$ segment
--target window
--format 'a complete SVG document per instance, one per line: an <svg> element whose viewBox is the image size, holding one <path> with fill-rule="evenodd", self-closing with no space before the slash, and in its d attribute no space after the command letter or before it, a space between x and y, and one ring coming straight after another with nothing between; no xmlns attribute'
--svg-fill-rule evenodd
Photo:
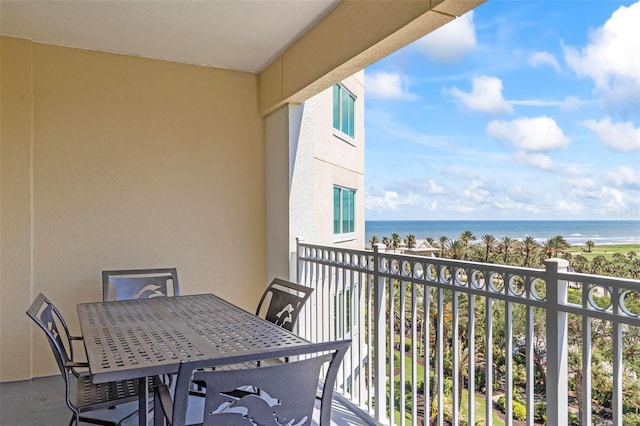
<svg viewBox="0 0 640 426"><path fill-rule="evenodd" d="M334 234L347 234L355 232L355 190L334 186Z"/></svg>
<svg viewBox="0 0 640 426"><path fill-rule="evenodd" d="M340 132L353 139L354 138L355 110L355 96L349 92L346 88L341 85L337 84L333 86L333 127Z"/></svg>
<svg viewBox="0 0 640 426"><path fill-rule="evenodd" d="M349 288L346 288L346 293L340 292L334 295L334 310L333 314L334 318L334 336L338 339L347 338L351 332L351 305L353 302L351 298L351 292Z"/></svg>

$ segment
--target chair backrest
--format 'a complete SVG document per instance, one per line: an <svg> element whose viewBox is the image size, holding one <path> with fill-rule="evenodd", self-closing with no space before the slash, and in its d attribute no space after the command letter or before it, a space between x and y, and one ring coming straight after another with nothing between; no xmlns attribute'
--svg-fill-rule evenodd
<svg viewBox="0 0 640 426"><path fill-rule="evenodd" d="M68 328L62 316L56 307L40 292L27 311L27 315L44 331L62 375L65 379L66 385L68 380L66 366L73 358L73 348L70 339Z"/></svg>
<svg viewBox="0 0 640 426"><path fill-rule="evenodd" d="M257 308L256 315L261 316L267 320L292 332L299 315L305 303L313 291L312 288L293 283L276 277L269 285L263 294L260 300ZM268 306L262 306L268 303ZM262 312L266 309L266 313Z"/></svg>
<svg viewBox="0 0 640 426"><path fill-rule="evenodd" d="M146 269L102 271L103 293L103 301L124 300L159 297L164 296L179 296L179 286L176 268L164 268L160 269ZM168 285L170 281L173 285Z"/></svg>
<svg viewBox="0 0 640 426"><path fill-rule="evenodd" d="M330 425L332 399L335 380L342 360L351 343L349 340L313 344L305 350L300 359L285 363L252 368L228 369L211 369L212 361L207 359L185 360L181 362L176 383L173 411L173 426L181 426L185 424L190 386L192 380L206 383L206 391L203 415L203 426L223 425L227 426L246 425L248 418L253 424L266 425L311 425L317 391L322 386L322 394L320 412L320 426ZM282 356L290 356L301 355L301 350L295 350L289 354L283 353ZM251 392L237 392L248 386L252 388ZM328 364L328 368L321 368Z"/></svg>

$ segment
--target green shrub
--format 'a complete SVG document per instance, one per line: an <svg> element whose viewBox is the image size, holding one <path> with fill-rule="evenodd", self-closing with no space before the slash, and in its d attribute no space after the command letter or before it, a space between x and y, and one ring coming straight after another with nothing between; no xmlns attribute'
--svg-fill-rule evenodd
<svg viewBox="0 0 640 426"><path fill-rule="evenodd" d="M534 404L534 418L535 422L540 423L546 424L546 404L543 402L538 402Z"/></svg>
<svg viewBox="0 0 640 426"><path fill-rule="evenodd" d="M640 426L640 414L634 413L628 413L623 415L623 424L626 426Z"/></svg>
<svg viewBox="0 0 640 426"><path fill-rule="evenodd" d="M405 341L404 345L405 349L405 352L410 352L412 347L412 345L410 341Z"/></svg>
<svg viewBox="0 0 640 426"><path fill-rule="evenodd" d="M449 396L452 395L453 387L453 382L451 378L445 378L443 381L443 391L445 396Z"/></svg>
<svg viewBox="0 0 640 426"><path fill-rule="evenodd" d="M568 415L569 425L574 426L578 426L581 424L577 415L571 412L569 412Z"/></svg>
<svg viewBox="0 0 640 426"><path fill-rule="evenodd" d="M526 420L527 416L526 406L523 404L519 402L515 401L513 401L512 405L513 413L513 417L515 420L522 421Z"/></svg>
<svg viewBox="0 0 640 426"><path fill-rule="evenodd" d="M513 418L520 421L526 420L527 413L526 412L526 406L523 404L515 400L512 400L512 404ZM506 399L503 395L497 399L497 404L501 412L504 413L506 412Z"/></svg>

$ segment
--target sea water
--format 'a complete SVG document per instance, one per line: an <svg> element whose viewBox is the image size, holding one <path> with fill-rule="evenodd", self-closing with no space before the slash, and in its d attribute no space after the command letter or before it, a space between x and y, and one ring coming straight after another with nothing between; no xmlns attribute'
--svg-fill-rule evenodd
<svg viewBox="0 0 640 426"><path fill-rule="evenodd" d="M407 235L413 234L417 240L422 240L428 237L438 240L441 236L447 236L450 240L459 239L461 233L465 231L471 231L478 240L485 234L490 234L498 239L505 237L521 239L529 235L539 242L543 242L552 236L561 235L571 245L583 245L590 240L597 244L640 244L640 220L622 220L618 221L602 220L576 221L559 221L555 220L541 221L524 221L520 220L508 221L365 221L365 241L367 245L372 236L376 235L380 241L385 236L391 238L391 233L398 233L403 240Z"/></svg>

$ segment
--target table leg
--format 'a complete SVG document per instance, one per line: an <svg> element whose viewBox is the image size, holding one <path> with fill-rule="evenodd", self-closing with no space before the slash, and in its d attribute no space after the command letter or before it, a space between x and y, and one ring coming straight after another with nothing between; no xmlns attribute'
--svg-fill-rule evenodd
<svg viewBox="0 0 640 426"><path fill-rule="evenodd" d="M138 380L138 384L139 388L139 426L148 426L148 403L149 391L147 383L149 378L145 377Z"/></svg>

